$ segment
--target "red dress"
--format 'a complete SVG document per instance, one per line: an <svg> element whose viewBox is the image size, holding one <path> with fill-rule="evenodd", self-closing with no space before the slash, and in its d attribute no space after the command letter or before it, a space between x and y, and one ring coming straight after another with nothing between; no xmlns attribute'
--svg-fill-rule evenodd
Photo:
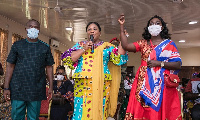
<svg viewBox="0 0 200 120"><path fill-rule="evenodd" d="M180 104L180 101L178 96L178 92L176 88L169 88L165 86L164 85L162 104L161 102L161 106L158 112L153 109L150 107L145 105L144 102L143 98L140 97L139 92L143 82L143 78L145 77L146 73L147 66L147 62L146 62L149 55L153 49L150 45L148 45L146 40L141 40L134 43L133 43L136 47L136 51L141 51L141 65L138 70L133 84L132 87L127 108L125 120L182 120Z"/></svg>

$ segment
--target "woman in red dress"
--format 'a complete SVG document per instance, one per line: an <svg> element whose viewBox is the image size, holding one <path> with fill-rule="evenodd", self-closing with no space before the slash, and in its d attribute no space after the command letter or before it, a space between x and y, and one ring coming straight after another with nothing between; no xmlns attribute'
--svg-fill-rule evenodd
<svg viewBox="0 0 200 120"><path fill-rule="evenodd" d="M124 33L124 27L125 19L123 14L118 20L120 24L120 29L121 41L123 49L132 52L141 52L141 65L138 70L132 87L127 108L125 120L130 120L182 120L181 113L180 102L177 91L176 87L170 87L166 85L164 78L164 74L177 74L181 66L181 59L179 53L175 44L170 38L166 24L161 17L156 15L149 20L146 27L143 29L145 30L142 35L144 39L133 43L128 43L127 38Z"/></svg>

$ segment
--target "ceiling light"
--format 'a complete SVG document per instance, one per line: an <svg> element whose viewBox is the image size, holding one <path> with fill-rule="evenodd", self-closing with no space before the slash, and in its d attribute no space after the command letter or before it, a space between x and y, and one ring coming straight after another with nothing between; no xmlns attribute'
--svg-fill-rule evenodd
<svg viewBox="0 0 200 120"><path fill-rule="evenodd" d="M72 29L72 27L66 27L66 30L71 31Z"/></svg>
<svg viewBox="0 0 200 120"><path fill-rule="evenodd" d="M199 22L196 21L190 21L189 24L195 24Z"/></svg>
<svg viewBox="0 0 200 120"><path fill-rule="evenodd" d="M85 8L72 8L72 10L83 11L88 10Z"/></svg>
<svg viewBox="0 0 200 120"><path fill-rule="evenodd" d="M175 3L179 3L183 2L183 0L170 0Z"/></svg>
<svg viewBox="0 0 200 120"><path fill-rule="evenodd" d="M185 40L179 40L179 42L185 42Z"/></svg>

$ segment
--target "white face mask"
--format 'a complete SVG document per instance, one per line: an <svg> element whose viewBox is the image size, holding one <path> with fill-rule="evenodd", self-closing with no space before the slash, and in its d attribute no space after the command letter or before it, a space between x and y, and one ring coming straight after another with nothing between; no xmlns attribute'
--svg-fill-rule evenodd
<svg viewBox="0 0 200 120"><path fill-rule="evenodd" d="M39 30L35 28L30 28L28 29L27 30L27 35L30 39L34 39L38 38L39 32Z"/></svg>
<svg viewBox="0 0 200 120"><path fill-rule="evenodd" d="M57 75L57 78L54 80L64 80L64 76L62 75Z"/></svg>
<svg viewBox="0 0 200 120"><path fill-rule="evenodd" d="M158 36L162 30L161 31L162 26L158 25L152 25L148 27L148 29L149 33L153 36Z"/></svg>

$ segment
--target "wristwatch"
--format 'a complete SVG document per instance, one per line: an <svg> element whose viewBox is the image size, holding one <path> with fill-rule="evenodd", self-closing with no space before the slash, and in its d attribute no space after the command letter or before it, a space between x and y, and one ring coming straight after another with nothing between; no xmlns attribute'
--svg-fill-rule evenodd
<svg viewBox="0 0 200 120"><path fill-rule="evenodd" d="M164 62L162 60L161 64L161 68L164 67Z"/></svg>

